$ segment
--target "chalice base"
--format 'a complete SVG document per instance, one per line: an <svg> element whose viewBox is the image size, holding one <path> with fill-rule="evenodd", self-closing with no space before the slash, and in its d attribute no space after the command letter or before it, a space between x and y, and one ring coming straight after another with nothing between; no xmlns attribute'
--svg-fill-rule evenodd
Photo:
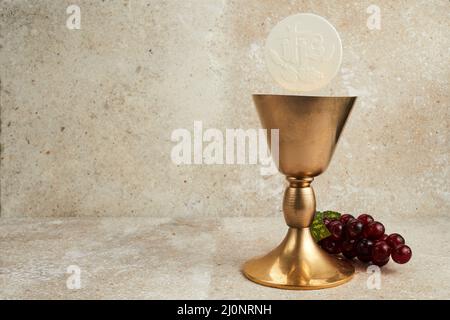
<svg viewBox="0 0 450 320"><path fill-rule="evenodd" d="M352 264L340 257L330 255L321 249L316 243L312 237L309 228L289 228L287 235L280 245L266 255L254 258L246 262L243 267L243 273L250 280L262 285L284 289L305 290L310 290L326 288L337 286L347 282L352 278L355 270Z"/></svg>

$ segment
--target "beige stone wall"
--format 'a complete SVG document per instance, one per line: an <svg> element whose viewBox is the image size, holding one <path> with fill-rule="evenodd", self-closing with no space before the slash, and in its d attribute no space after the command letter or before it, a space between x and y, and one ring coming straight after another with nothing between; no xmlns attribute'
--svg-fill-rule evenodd
<svg viewBox="0 0 450 320"><path fill-rule="evenodd" d="M260 126L250 97L253 92L282 92L267 74L263 59L264 40L272 27L285 16L300 12L311 12L325 17L336 27L342 38L344 53L341 71L329 86L316 93L337 95L356 94L360 96L327 172L317 178L314 184L320 209L335 209L353 213L368 212L376 216L400 215L404 216L445 214L450 210L449 169L449 89L450 5L448 1L272 1L265 0L127 1L16 1L0 1L1 151L1 216L269 216L279 214L283 187L283 176L261 177L258 166L176 166L171 161L171 132L179 127L193 130L194 120L202 120L205 128L255 128ZM66 29L66 7L74 2L81 7L81 30ZM366 9L371 3L381 7L381 30L368 30Z"/></svg>

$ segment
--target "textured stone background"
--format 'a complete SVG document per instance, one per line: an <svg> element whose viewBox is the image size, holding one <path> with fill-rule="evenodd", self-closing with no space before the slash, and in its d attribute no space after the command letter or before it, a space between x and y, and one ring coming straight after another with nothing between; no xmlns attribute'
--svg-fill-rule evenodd
<svg viewBox="0 0 450 320"><path fill-rule="evenodd" d="M402 216L446 214L450 210L449 137L450 102L449 93L450 1L273 1L263 0L229 1L222 0L170 1L27 1L0 1L1 151L1 217L38 216L270 216L279 214L284 183L281 174L266 178L260 177L258 166L175 166L170 159L172 129L181 128L193 129L193 120L202 120L206 128L254 128L260 126L251 99L251 92L282 92L267 74L263 59L263 45L268 32L282 18L298 12L311 12L323 16L335 25L343 41L344 54L341 72L329 86L315 94L360 95L329 169L314 182L320 209L330 208L351 212L367 211L377 216L398 215ZM81 7L81 30L67 30L65 8L73 2ZM368 30L366 8L373 3L381 7L381 30Z"/></svg>

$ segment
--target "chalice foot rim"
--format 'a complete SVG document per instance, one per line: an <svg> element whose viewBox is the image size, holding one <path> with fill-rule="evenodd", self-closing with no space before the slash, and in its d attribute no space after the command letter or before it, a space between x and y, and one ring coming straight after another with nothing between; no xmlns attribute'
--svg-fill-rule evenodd
<svg viewBox="0 0 450 320"><path fill-rule="evenodd" d="M331 255L322 250L315 242L310 233L309 228L289 228L287 235L281 244L266 255L257 257L248 261L243 265L242 270L245 277L254 282L261 285L282 289L299 290L314 290L328 288L338 286L350 281L353 277L355 269L351 263L342 258Z"/></svg>

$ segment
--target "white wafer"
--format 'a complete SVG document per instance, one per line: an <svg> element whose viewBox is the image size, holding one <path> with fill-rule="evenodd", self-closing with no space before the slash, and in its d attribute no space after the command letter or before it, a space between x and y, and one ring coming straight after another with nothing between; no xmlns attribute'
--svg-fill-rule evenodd
<svg viewBox="0 0 450 320"><path fill-rule="evenodd" d="M337 73L340 67L342 59L342 46L340 37L335 28L326 20L318 15L307 13L303 13L290 16L279 22L271 31L266 41L265 50L266 64L269 71L273 78L279 85L288 90L295 91L309 91L319 89L327 85L334 77Z"/></svg>

